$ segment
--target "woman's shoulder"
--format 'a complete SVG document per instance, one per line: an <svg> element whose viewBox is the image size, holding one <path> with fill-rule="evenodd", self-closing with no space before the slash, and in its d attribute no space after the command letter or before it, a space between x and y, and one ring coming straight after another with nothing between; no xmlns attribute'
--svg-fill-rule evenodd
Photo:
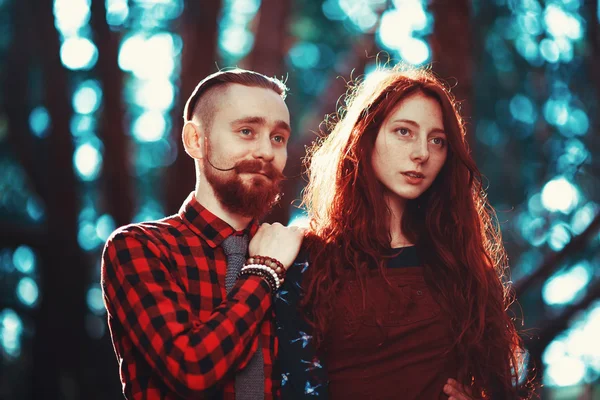
<svg viewBox="0 0 600 400"><path fill-rule="evenodd" d="M288 274L291 271L300 274L304 274L310 265L310 254L308 249L303 246L300 251L293 263L288 270Z"/></svg>
<svg viewBox="0 0 600 400"><path fill-rule="evenodd" d="M293 263L288 270L286 274L286 280L289 276L301 279L304 273L307 271L311 264L311 255L318 249L323 246L321 239L312 233L308 233L305 238L300 250L296 258Z"/></svg>
<svg viewBox="0 0 600 400"><path fill-rule="evenodd" d="M281 291L284 293L293 293L300 297L303 294L302 283L304 275L310 266L309 252L304 248L302 248L292 265L286 270L285 280L281 287Z"/></svg>

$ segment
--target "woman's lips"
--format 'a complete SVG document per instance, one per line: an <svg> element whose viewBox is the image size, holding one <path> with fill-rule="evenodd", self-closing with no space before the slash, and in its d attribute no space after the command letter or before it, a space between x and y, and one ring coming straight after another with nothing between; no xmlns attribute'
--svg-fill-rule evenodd
<svg viewBox="0 0 600 400"><path fill-rule="evenodd" d="M403 172L402 174L407 182L407 183L415 185L420 184L424 179L424 175L419 173L411 172Z"/></svg>

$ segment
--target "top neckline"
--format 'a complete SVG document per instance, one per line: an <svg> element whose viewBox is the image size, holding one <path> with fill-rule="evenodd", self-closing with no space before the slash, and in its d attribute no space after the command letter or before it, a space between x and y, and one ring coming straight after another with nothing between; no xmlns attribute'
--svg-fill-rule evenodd
<svg viewBox="0 0 600 400"><path fill-rule="evenodd" d="M406 267L421 266L421 262L415 245L389 249L392 257L387 260L387 268L397 268Z"/></svg>

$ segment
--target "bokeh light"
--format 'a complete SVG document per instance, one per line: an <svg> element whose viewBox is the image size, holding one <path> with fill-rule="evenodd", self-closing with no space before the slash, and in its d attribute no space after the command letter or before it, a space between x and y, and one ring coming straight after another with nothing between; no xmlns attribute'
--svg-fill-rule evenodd
<svg viewBox="0 0 600 400"><path fill-rule="evenodd" d="M94 116L90 115L74 115L71 121L70 128L71 132L74 137L83 137L92 135L96 128L96 120Z"/></svg>
<svg viewBox="0 0 600 400"><path fill-rule="evenodd" d="M129 6L127 0L106 0L106 19L108 24L114 27L117 27L122 25L126 22L130 11Z"/></svg>
<svg viewBox="0 0 600 400"><path fill-rule="evenodd" d="M570 228L566 223L560 222L555 224L551 227L549 232L547 241L548 245L552 250L557 251L561 250L569 243L571 238L571 233Z"/></svg>
<svg viewBox="0 0 600 400"><path fill-rule="evenodd" d="M589 202L578 209L574 214L571 221L571 229L575 234L579 234L583 233L585 229L589 226L593 219L597 216L600 211L600 206L593 202Z"/></svg>
<svg viewBox="0 0 600 400"><path fill-rule="evenodd" d="M521 94L517 94L511 99L510 104L510 111L513 117L517 120L524 123L532 124L536 121L537 117L537 113L535 109L534 105L531 100L526 96Z"/></svg>
<svg viewBox="0 0 600 400"><path fill-rule="evenodd" d="M36 267L36 258L35 254L29 246L23 245L15 249L13 254L12 261L16 269L20 272L24 274L30 274L34 272Z"/></svg>
<svg viewBox="0 0 600 400"><path fill-rule="evenodd" d="M577 40L582 38L583 34L583 30L580 21L571 14L566 12L556 4L549 4L545 9L543 17L547 32L556 38L565 37L572 40Z"/></svg>
<svg viewBox="0 0 600 400"><path fill-rule="evenodd" d="M91 0L54 0L54 8L55 24L57 28L63 36L75 36L81 28L88 24L90 17L90 6Z"/></svg>
<svg viewBox="0 0 600 400"><path fill-rule="evenodd" d="M430 60L431 56L429 46L422 36L429 33L434 19L427 12L423 3L419 0L412 0L410 1L398 1L394 2L395 8L387 10L382 14L378 34L379 39L384 47L392 50L397 51L402 61L415 65L420 65L425 63Z"/></svg>
<svg viewBox="0 0 600 400"><path fill-rule="evenodd" d="M36 195L32 195L27 198L25 205L25 210L27 214L32 220L36 222L40 222L44 220L45 214L44 204L41 201Z"/></svg>
<svg viewBox="0 0 600 400"><path fill-rule="evenodd" d="M162 139L167 132L167 122L162 112L147 111L135 119L133 123L132 132L136 139L142 142L154 142Z"/></svg>
<svg viewBox="0 0 600 400"><path fill-rule="evenodd" d="M75 111L80 114L90 114L96 111L100 106L102 99L102 90L98 82L94 80L88 80L80 84L73 95L73 107Z"/></svg>
<svg viewBox="0 0 600 400"><path fill-rule="evenodd" d="M91 314L87 314L85 318L85 326L87 334L93 339L97 340L102 338L106 334L107 328L105 323L105 319L106 318Z"/></svg>
<svg viewBox="0 0 600 400"><path fill-rule="evenodd" d="M166 112L172 109L175 101L175 88L171 81L166 79L157 79L151 80L138 81L138 86L134 89L135 93L135 103L148 110Z"/></svg>
<svg viewBox="0 0 600 400"><path fill-rule="evenodd" d="M4 355L9 358L17 358L21 352L21 336L23 332L23 324L21 319L15 311L9 308L0 311L0 342Z"/></svg>
<svg viewBox="0 0 600 400"><path fill-rule="evenodd" d="M38 301L39 294L39 290L37 284L33 278L27 277L22 277L18 283L16 289L17 293L17 297L21 303L28 307L32 307L36 305Z"/></svg>
<svg viewBox="0 0 600 400"><path fill-rule="evenodd" d="M89 308L94 314L102 316L106 313L104 304L102 291L99 284L95 284L87 290L87 304Z"/></svg>
<svg viewBox="0 0 600 400"><path fill-rule="evenodd" d="M60 57L64 66L72 70L88 70L94 67L98 58L98 51L94 43L89 39L81 37L72 37L65 40L61 46L60 51Z"/></svg>
<svg viewBox="0 0 600 400"><path fill-rule="evenodd" d="M104 214L98 218L96 228L96 234L99 239L103 242L105 242L113 231L117 228L114 220L109 214Z"/></svg>
<svg viewBox="0 0 600 400"><path fill-rule="evenodd" d="M165 32L156 33L151 35L141 32L129 36L122 42L119 54L118 62L121 69L125 71L132 72L138 79L168 79L175 72L175 57L178 51L176 44L177 38L172 34Z"/></svg>
<svg viewBox="0 0 600 400"><path fill-rule="evenodd" d="M46 108L41 106L33 109L29 117L29 122L30 128L33 134L39 138L43 138L47 136L49 132L50 122L51 124L50 116Z"/></svg>
<svg viewBox="0 0 600 400"><path fill-rule="evenodd" d="M566 271L558 273L549 278L544 285L542 293L544 302L549 305L561 305L573 302L589 283L592 276L592 270L590 264L584 261L571 268Z"/></svg>
<svg viewBox="0 0 600 400"><path fill-rule="evenodd" d="M291 61L294 66L298 68L305 69L315 68L318 64L320 56L320 52L319 48L316 44L308 42L298 42L291 48L288 54Z"/></svg>
<svg viewBox="0 0 600 400"><path fill-rule="evenodd" d="M84 181L94 181L98 176L101 169L103 158L97 143L91 142L80 144L76 149L73 158L76 171L79 177Z"/></svg>
<svg viewBox="0 0 600 400"><path fill-rule="evenodd" d="M560 177L549 181L544 187L542 191L542 204L550 211L559 211L566 214L571 212L577 205L579 201L579 191L573 184L564 178Z"/></svg>
<svg viewBox="0 0 600 400"><path fill-rule="evenodd" d="M561 334L548 345L543 355L543 361L546 365L543 378L544 384L550 387L563 387L576 385L584 382L592 384L600 375L600 345L597 338L600 337L600 302L595 302L589 310L577 317L568 330Z"/></svg>
<svg viewBox="0 0 600 400"><path fill-rule="evenodd" d="M164 217L164 211L162 207L156 200L152 199L146 199L133 219L133 222L140 222L145 221L156 220Z"/></svg>

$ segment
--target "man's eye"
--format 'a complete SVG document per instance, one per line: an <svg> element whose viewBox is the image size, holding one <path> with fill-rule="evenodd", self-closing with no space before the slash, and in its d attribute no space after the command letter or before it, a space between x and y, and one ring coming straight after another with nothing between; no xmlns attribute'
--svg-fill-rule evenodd
<svg viewBox="0 0 600 400"><path fill-rule="evenodd" d="M245 128L240 131L241 134L247 136L252 134L252 133L251 129Z"/></svg>
<svg viewBox="0 0 600 400"><path fill-rule="evenodd" d="M285 137L281 136L274 136L273 139L274 140L278 143L285 143Z"/></svg>

